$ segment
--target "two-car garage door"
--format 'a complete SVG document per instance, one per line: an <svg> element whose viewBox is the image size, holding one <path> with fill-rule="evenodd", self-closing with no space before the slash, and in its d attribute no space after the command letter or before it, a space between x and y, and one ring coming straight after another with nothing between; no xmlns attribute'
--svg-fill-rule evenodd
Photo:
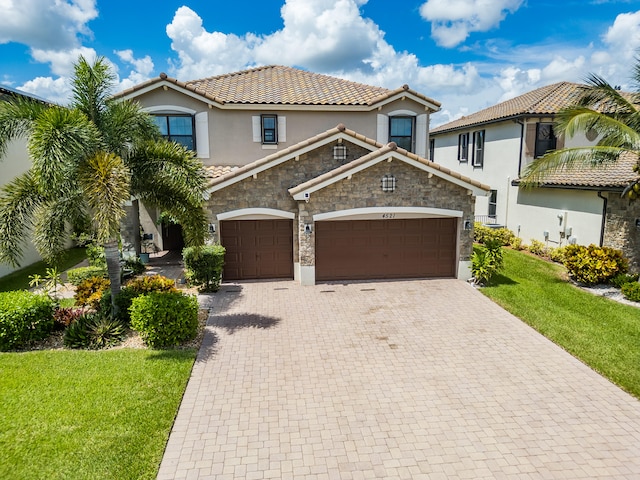
<svg viewBox="0 0 640 480"><path fill-rule="evenodd" d="M457 218L420 218L409 219L317 221L315 225L316 281L405 278L454 277L456 273ZM293 221L288 219L267 220L229 220L221 222L221 240L227 251L225 259L224 278L228 280L281 278L293 278Z"/></svg>
<svg viewBox="0 0 640 480"><path fill-rule="evenodd" d="M316 280L322 281L333 280L344 280L441 277L454 277L456 272L456 254L457 218L422 218L416 219L334 221L316 222Z"/></svg>

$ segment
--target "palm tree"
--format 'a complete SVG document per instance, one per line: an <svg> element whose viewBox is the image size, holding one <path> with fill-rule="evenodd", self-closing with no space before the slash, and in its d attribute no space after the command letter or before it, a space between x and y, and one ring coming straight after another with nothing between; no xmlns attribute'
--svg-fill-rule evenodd
<svg viewBox="0 0 640 480"><path fill-rule="evenodd" d="M18 98L0 103L0 160L5 156L9 141L26 137L32 165L29 171L13 180L0 191L0 262L18 266L23 253L23 243L28 235L44 260L54 262L63 251L74 229L88 229L105 248L113 302L120 289L120 269L118 243L125 202L133 198L158 207L182 224L186 243L190 245L203 245L206 225L204 209L205 176L203 166L193 153L180 145L162 140L152 119L137 103L111 99L110 94L115 78L104 58L98 58L92 65L81 56L75 66L72 101L69 108Z"/></svg>
<svg viewBox="0 0 640 480"><path fill-rule="evenodd" d="M591 132L597 134L599 139L596 145L559 149L548 153L532 162L522 175L522 184L528 186L541 184L549 175L559 171L585 167L595 168L619 161L623 156L632 155L636 162L634 170L640 173L640 57L633 68L633 81L636 93L623 93L596 74L589 75L579 99L575 105L562 109L558 114L556 120L556 132L570 138L579 132ZM636 199L640 190L640 178L628 184L623 193L632 200Z"/></svg>

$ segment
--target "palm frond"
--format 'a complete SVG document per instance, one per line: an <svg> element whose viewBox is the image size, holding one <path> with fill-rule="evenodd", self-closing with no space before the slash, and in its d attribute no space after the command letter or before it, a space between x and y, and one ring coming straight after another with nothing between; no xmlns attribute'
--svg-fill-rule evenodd
<svg viewBox="0 0 640 480"><path fill-rule="evenodd" d="M104 113L103 118L102 129L108 150L118 154L124 159L128 159L132 146L137 145L149 140L160 139L158 129L150 115L142 110L140 105L136 102L126 101L119 101L110 100L107 104L107 108Z"/></svg>
<svg viewBox="0 0 640 480"><path fill-rule="evenodd" d="M605 113L610 113L625 114L635 112L636 108L629 96L625 96L613 86L612 86L603 78L595 74L590 74L587 78L586 82L588 86L584 91L578 103L581 106L586 106Z"/></svg>
<svg viewBox="0 0 640 480"><path fill-rule="evenodd" d="M120 222L125 215L124 204L130 197L130 173L120 156L111 153L99 152L82 163L78 172L78 181L84 196L85 200L93 215L93 219L98 241L103 243L116 236L120 228Z"/></svg>
<svg viewBox="0 0 640 480"><path fill-rule="evenodd" d="M628 150L623 149L611 146L593 146L591 147L583 147L569 148L552 151L537 159L528 165L521 175L521 185L526 186L536 186L541 184L552 175L560 172L569 171L582 168L595 168L618 161L620 155Z"/></svg>
<svg viewBox="0 0 640 480"><path fill-rule="evenodd" d="M49 106L31 99L21 97L17 97L6 101L0 101L0 160L5 156L9 142L29 135L34 120L45 110L49 108Z"/></svg>
<svg viewBox="0 0 640 480"><path fill-rule="evenodd" d="M56 191L62 187L64 183L69 181L69 175L81 160L96 151L101 145L101 136L96 128L80 110L71 110L61 107L51 107L36 118L34 122L28 144L29 152L32 158L34 175L44 189Z"/></svg>
<svg viewBox="0 0 640 480"><path fill-rule="evenodd" d="M4 186L0 194L0 262L17 267L24 252L24 240L32 227L32 215L42 202L38 186L31 171L17 177L11 182Z"/></svg>
<svg viewBox="0 0 640 480"><path fill-rule="evenodd" d="M72 101L71 106L81 111L100 129L102 122L102 115L106 108L106 104L110 95L116 79L115 75L104 57L98 57L92 65L81 55L74 67L74 74L72 92Z"/></svg>
<svg viewBox="0 0 640 480"><path fill-rule="evenodd" d="M67 227L67 212L62 206L60 201L54 197L45 202L42 202L32 214L34 221L32 240L34 245L44 260L51 264L55 264L67 247L68 234Z"/></svg>

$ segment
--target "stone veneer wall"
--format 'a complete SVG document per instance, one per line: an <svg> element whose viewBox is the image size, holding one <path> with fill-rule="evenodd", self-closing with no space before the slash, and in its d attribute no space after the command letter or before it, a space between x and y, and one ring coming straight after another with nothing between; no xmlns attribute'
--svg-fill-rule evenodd
<svg viewBox="0 0 640 480"><path fill-rule="evenodd" d="M206 206L208 216L211 223L217 223L216 214L247 208L268 208L297 213L298 209L297 203L288 192L289 189L336 168L343 164L368 153L368 150L354 144L345 142L347 149L347 161L338 161L333 159L333 147L338 142L334 142L302 155L296 160L291 160L258 174L256 178L250 177L211 194ZM297 258L297 229L294 221L294 257ZM211 240L220 241L217 233ZM220 232L218 224L215 231Z"/></svg>
<svg viewBox="0 0 640 480"><path fill-rule="evenodd" d="M467 194L467 190L434 175L430 179L427 173L396 159L391 162L384 161L353 175L351 179L341 180L319 191L312 193L309 202L299 201L299 212L300 264L304 266L315 266L315 228L311 235L304 235L304 223L313 224L313 215L340 210L369 207L428 207L463 211L462 224L465 219L472 218L475 201L475 197ZM468 261L472 253L473 239L472 231L466 231L459 227L460 247L460 261ZM381 188L381 178L385 175L395 175L397 186L395 192L383 192Z"/></svg>
<svg viewBox="0 0 640 480"><path fill-rule="evenodd" d="M604 245L622 250L624 254L629 260L629 268L632 273L640 273L640 229L636 225L636 220L640 218L640 200L630 202L625 198L621 198L618 193L610 193L608 196L606 224L605 223Z"/></svg>

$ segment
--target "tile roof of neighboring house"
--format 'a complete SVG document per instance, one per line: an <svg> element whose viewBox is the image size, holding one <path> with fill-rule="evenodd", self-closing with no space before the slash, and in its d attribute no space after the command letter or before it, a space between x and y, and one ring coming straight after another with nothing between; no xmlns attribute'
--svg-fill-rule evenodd
<svg viewBox="0 0 640 480"><path fill-rule="evenodd" d="M159 77L135 86L116 95L118 97L129 95L159 82L166 81L193 92L219 104L323 105L371 106L404 91L408 92L426 102L433 105L436 109L440 107L440 103L411 89L406 85L394 90L362 84L326 75L314 73L290 67L274 65L262 67L195 80L184 82L169 77L163 73Z"/></svg>
<svg viewBox="0 0 640 480"><path fill-rule="evenodd" d="M350 169L373 158L393 150L444 174L483 190L489 191L490 187L478 181L462 175L434 162L430 161L396 146L394 142L385 145L347 128L342 124L339 125L322 133L290 147L241 167L231 170L221 176L217 176L210 181L208 186L211 188L265 166L272 162L276 162L284 157L294 154L299 150L341 133L347 137L351 137L374 147L371 153L364 156L323 175L305 183L321 181L317 179L329 175L333 176L343 168Z"/></svg>
<svg viewBox="0 0 640 480"><path fill-rule="evenodd" d="M638 164L638 157L630 152L622 155L617 162L591 168L587 167L583 167L561 170L551 174L547 175L541 186L575 188L587 188L618 189L623 188L633 181L638 179L639 174L633 170L634 166Z"/></svg>
<svg viewBox="0 0 640 480"><path fill-rule="evenodd" d="M561 82L545 86L487 108L432 129L430 133L435 134L443 133L458 129L511 118L533 115L551 115L563 108L574 104L579 98L585 85L567 82Z"/></svg>
<svg viewBox="0 0 640 480"><path fill-rule="evenodd" d="M5 86L0 86L0 100L8 99L14 97L21 96L19 97L29 98L44 103L50 104L52 103L42 98L30 93L13 89L9 87Z"/></svg>

